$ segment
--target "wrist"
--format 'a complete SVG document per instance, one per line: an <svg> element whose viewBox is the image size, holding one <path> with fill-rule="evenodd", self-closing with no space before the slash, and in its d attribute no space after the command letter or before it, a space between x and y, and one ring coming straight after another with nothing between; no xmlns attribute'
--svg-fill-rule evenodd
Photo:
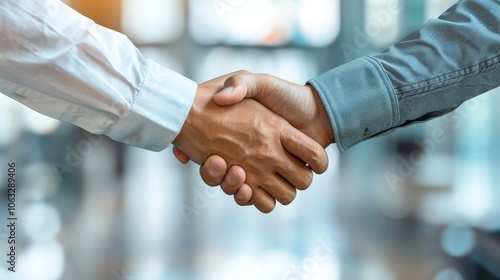
<svg viewBox="0 0 500 280"><path fill-rule="evenodd" d="M330 144L335 143L335 138L333 130L328 114L324 105L318 93L314 87L310 84L306 84L310 91L313 97L316 108L317 114L316 119L321 123L321 127L323 134L324 132L324 137L327 141L326 146L324 142L322 145L326 147Z"/></svg>
<svg viewBox="0 0 500 280"><path fill-rule="evenodd" d="M198 86L196 94L189 112L177 136L172 142L173 145L181 150L189 156L194 162L199 163L203 162L205 159L201 153L201 148L198 140L204 139L204 135L202 135L203 130L199 128L200 121L203 117L203 112L209 97L208 95L204 93L202 88Z"/></svg>

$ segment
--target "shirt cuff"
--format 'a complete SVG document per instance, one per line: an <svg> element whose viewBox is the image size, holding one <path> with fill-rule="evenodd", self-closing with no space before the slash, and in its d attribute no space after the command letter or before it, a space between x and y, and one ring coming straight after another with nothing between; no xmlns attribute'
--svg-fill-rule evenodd
<svg viewBox="0 0 500 280"><path fill-rule="evenodd" d="M397 99L391 83L381 65L372 57L363 57L340 66L312 79L308 82L316 89L327 111L338 147L342 152L360 142L385 132L399 124L399 108Z"/></svg>
<svg viewBox="0 0 500 280"><path fill-rule="evenodd" d="M172 142L179 132L191 108L197 89L197 84L183 76L155 62L150 60L147 74L143 83L129 111L108 135L111 139L141 148L154 151L160 151L166 148Z"/></svg>

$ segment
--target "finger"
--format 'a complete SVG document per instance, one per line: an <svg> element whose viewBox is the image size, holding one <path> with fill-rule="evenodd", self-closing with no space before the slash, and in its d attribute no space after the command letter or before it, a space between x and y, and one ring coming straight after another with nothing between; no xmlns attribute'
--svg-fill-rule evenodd
<svg viewBox="0 0 500 280"><path fill-rule="evenodd" d="M278 99L282 97L277 93L281 93L283 88L286 88L287 83L271 75L263 74L239 73L241 74L234 75L227 78L224 84L224 89L214 95L213 101L220 105L231 105L239 102L245 98L252 98L262 103L271 92L275 95L273 99Z"/></svg>
<svg viewBox="0 0 500 280"><path fill-rule="evenodd" d="M223 106L235 104L247 97L247 85L243 79L238 77L237 79L231 77L227 79L224 85L224 89L216 93L213 98L214 102L218 104Z"/></svg>
<svg viewBox="0 0 500 280"><path fill-rule="evenodd" d="M250 200L251 200L253 192L250 186L246 184L243 184L234 196L234 199L237 204L241 206L253 205L252 204Z"/></svg>
<svg viewBox="0 0 500 280"><path fill-rule="evenodd" d="M190 160L190 159L187 155L177 148L175 147L173 147L173 151L172 149L174 155L181 163L185 164L189 162Z"/></svg>
<svg viewBox="0 0 500 280"><path fill-rule="evenodd" d="M313 180L313 174L310 167L306 166L305 163L299 160L294 156L290 154L285 150L286 155L283 155L288 158L288 161L278 165L276 168L277 173L297 189L302 190L306 190L311 184Z"/></svg>
<svg viewBox="0 0 500 280"><path fill-rule="evenodd" d="M283 98L289 99L292 93L296 92L298 85L271 75L265 74L254 74L246 72L248 73L240 73L227 78L224 84L224 89L214 95L213 101L220 105L231 105L239 102L245 98L252 98L265 105L266 107L271 108Z"/></svg>
<svg viewBox="0 0 500 280"><path fill-rule="evenodd" d="M208 81L202 84L208 84L213 85L212 88L213 91L221 91L224 87L224 85L228 78L232 77L233 76L242 75L250 72L244 70L240 70L221 76L217 77Z"/></svg>
<svg viewBox="0 0 500 280"><path fill-rule="evenodd" d="M294 187L288 182L279 175L275 174L276 175L266 180L261 186L266 192L279 202L284 205L288 205L295 199L296 195L296 188ZM254 203L254 199L252 196L252 200Z"/></svg>
<svg viewBox="0 0 500 280"><path fill-rule="evenodd" d="M224 84L224 89L214 95L213 99L215 103L223 106L235 104L246 98L252 97L246 94L255 94L255 91L248 92L247 84L243 76L232 76L227 79Z"/></svg>
<svg viewBox="0 0 500 280"><path fill-rule="evenodd" d="M283 146L289 153L294 155L301 160L309 165L316 173L320 174L326 171L328 164L328 157L323 147L315 141L306 135L292 127L291 125L287 124L282 132L281 137L281 141Z"/></svg>
<svg viewBox="0 0 500 280"><path fill-rule="evenodd" d="M269 213L275 208L276 202L274 198L263 189L259 187L253 187L252 190L253 194L251 199L250 202L253 203L256 208L260 211L264 213Z"/></svg>
<svg viewBox="0 0 500 280"><path fill-rule="evenodd" d="M204 164L200 168L200 173L201 177L206 184L210 186L216 186L220 185L223 180L227 170L227 164L225 160L221 157L216 155L213 155L206 160Z"/></svg>
<svg viewBox="0 0 500 280"><path fill-rule="evenodd" d="M226 174L225 178L224 179L220 184L222 189L226 194L231 195L235 194L240 188L244 183L246 179L246 173L244 169L239 166L234 165L230 168Z"/></svg>

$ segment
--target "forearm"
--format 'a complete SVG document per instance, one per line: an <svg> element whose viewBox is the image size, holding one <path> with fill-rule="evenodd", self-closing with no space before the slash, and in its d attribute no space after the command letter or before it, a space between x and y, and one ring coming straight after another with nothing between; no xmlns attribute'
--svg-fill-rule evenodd
<svg viewBox="0 0 500 280"><path fill-rule="evenodd" d="M424 27L391 47L379 56L361 58L334 69L310 81L316 89L327 109L339 148L343 151L364 140L413 122L425 120L451 111L467 100L500 85L500 1L479 1L469 0L459 2L438 19L429 21Z"/></svg>
<svg viewBox="0 0 500 280"><path fill-rule="evenodd" d="M21 1L3 0L0 4L0 91L12 98L44 114L79 126L94 133L105 134L118 141L152 150L162 150L176 137L191 107L196 91L195 83L168 69L144 58L134 45L123 35L100 26L58 1L45 1L25 0Z"/></svg>

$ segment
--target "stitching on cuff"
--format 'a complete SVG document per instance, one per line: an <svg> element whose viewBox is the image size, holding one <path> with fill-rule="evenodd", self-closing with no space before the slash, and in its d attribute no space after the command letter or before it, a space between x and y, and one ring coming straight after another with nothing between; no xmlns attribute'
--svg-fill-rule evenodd
<svg viewBox="0 0 500 280"><path fill-rule="evenodd" d="M460 82L467 78L476 76L485 72L488 72L497 68L500 67L500 56L497 56L468 67L456 70L422 81L407 85L401 86L395 89L396 93L401 99L421 94L428 91L440 89Z"/></svg>
<svg viewBox="0 0 500 280"><path fill-rule="evenodd" d="M390 129L395 128L393 127L399 126L400 120L401 119L400 112L399 104L396 91L387 73L380 62L381 61L379 61L373 57L369 56L365 57L365 58L375 64L375 68L380 71L383 76L385 77L384 82L386 85L387 89L390 89L391 95L389 96L391 103L393 117L391 121Z"/></svg>
<svg viewBox="0 0 500 280"><path fill-rule="evenodd" d="M149 75L150 70L151 66L151 62L147 59L147 66L145 74L143 79L141 82L138 87L134 87L135 91L135 93L129 108L127 108L125 112L120 118L118 122L110 129L108 133L110 134L114 132L121 132L122 126L122 125L127 117L129 116L132 109L137 102L137 101L142 95L143 91L143 87ZM113 103L113 105L116 105L116 103Z"/></svg>

